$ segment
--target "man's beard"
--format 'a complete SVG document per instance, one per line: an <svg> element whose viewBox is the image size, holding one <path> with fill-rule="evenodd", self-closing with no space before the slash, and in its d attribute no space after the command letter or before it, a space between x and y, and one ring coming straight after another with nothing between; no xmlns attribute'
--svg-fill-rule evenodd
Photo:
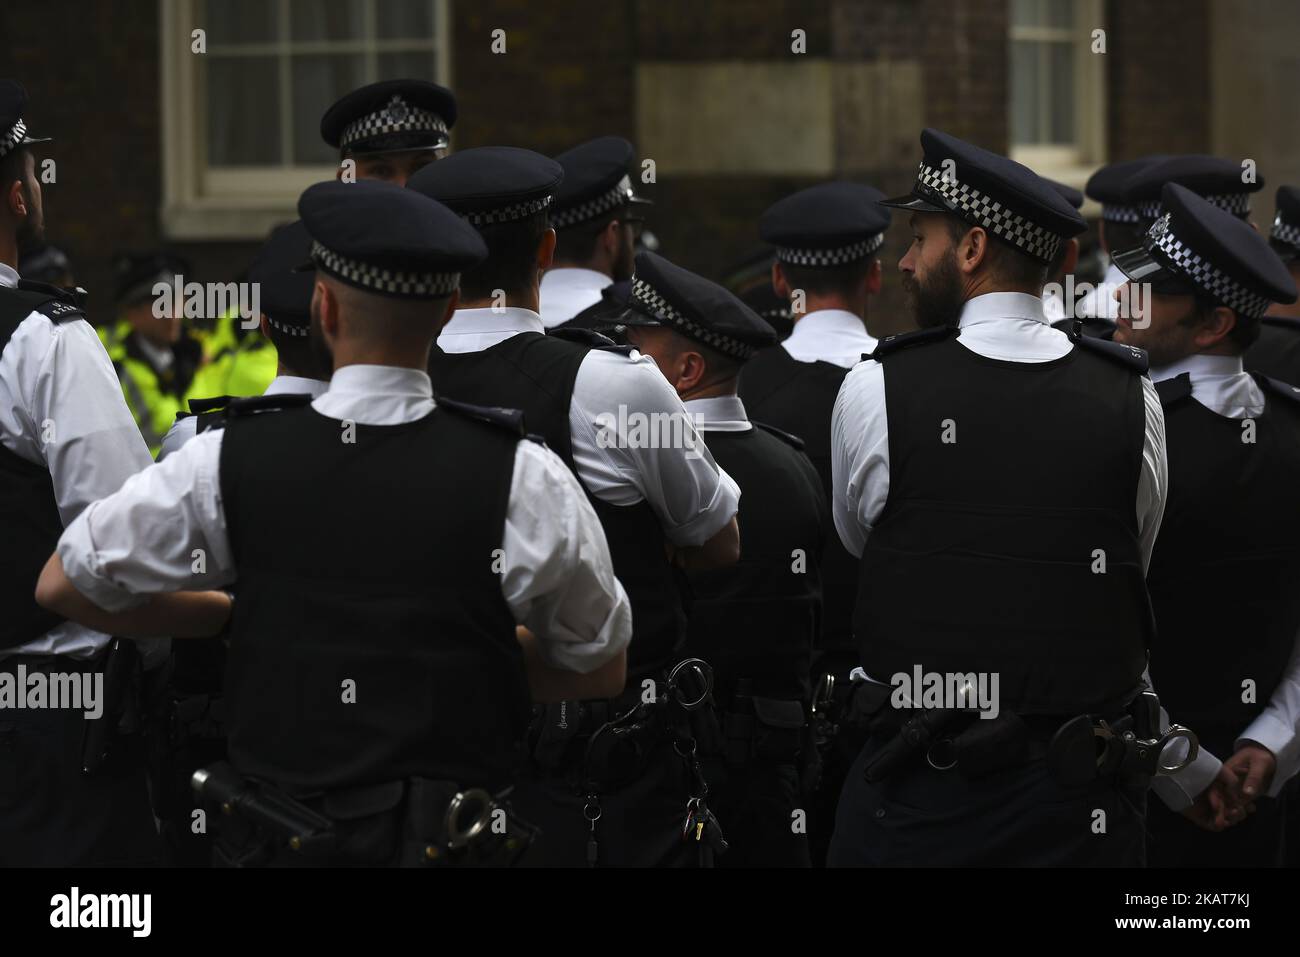
<svg viewBox="0 0 1300 957"><path fill-rule="evenodd" d="M24 187L24 193L31 211L18 227L16 231L16 242L20 255L33 251L43 243L45 238L45 231L42 213L39 213L26 195L26 190Z"/></svg>
<svg viewBox="0 0 1300 957"><path fill-rule="evenodd" d="M957 267L954 256L949 255L941 259L937 266L932 269L923 283L918 281L913 274L905 273L901 280L919 328L929 328L947 325L954 326L958 323L963 302L960 272Z"/></svg>

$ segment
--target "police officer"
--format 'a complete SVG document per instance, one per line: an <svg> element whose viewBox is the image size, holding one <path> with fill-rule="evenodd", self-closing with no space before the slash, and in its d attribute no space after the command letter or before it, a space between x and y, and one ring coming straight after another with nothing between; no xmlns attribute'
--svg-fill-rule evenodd
<svg viewBox="0 0 1300 957"><path fill-rule="evenodd" d="M1179 185L1169 184L1162 191L1163 214L1137 249L1116 253L1115 264L1134 282L1150 284L1152 292L1147 325L1120 318L1116 341L1146 348L1164 408L1169 466L1169 498L1147 578L1158 625L1150 669L1170 713L1196 730L1204 751L1222 757L1256 811L1242 822L1240 812L1215 813L1238 798L1220 781L1186 814L1209 831L1235 824L1222 834L1208 833L1157 804L1150 809L1150 863L1161 866L1277 866L1283 857L1283 826L1278 793L1298 769L1295 751L1300 708L1300 602L1294 585L1300 574L1300 518L1292 502L1300 473L1300 388L1244 371L1242 358L1270 304L1294 302L1298 291L1287 270L1252 227Z"/></svg>
<svg viewBox="0 0 1300 957"><path fill-rule="evenodd" d="M398 79L378 82L354 90L334 103L322 117L320 128L323 141L339 151L340 165L338 179L376 179L403 185L417 171L445 154L449 144L449 133L457 118L457 103L451 90L424 80Z"/></svg>
<svg viewBox="0 0 1300 957"><path fill-rule="evenodd" d="M891 218L880 202L884 195L870 186L837 181L812 187L780 200L764 213L759 224L760 237L777 248L771 283L777 295L792 302L793 331L777 348L765 349L743 367L738 393L753 417L799 437L821 478L828 502L831 495L830 421L833 404L846 372L877 344L866 328L870 299L882 289L882 270L878 254ZM832 741L823 741L824 759L818 798L809 817L815 863L823 863L841 784L862 743L850 727L850 670L858 663L850 625L858 581L857 562L834 535L829 535L822 557L824 608L822 636L814 658L814 677L822 689L819 696L832 695L838 732Z"/></svg>
<svg viewBox="0 0 1300 957"><path fill-rule="evenodd" d="M1067 321L1061 293L1049 288L1054 285L1063 290L1066 276L1074 274L1079 258L1080 245L1078 239L1073 237L1063 242L1055 260L1048 269L1048 287L1045 287L1043 298L1045 316L1053 327L1066 331L1068 329L1058 324ZM1046 183L1053 189L1075 209L1081 210L1084 200L1083 193L1064 183L1045 179Z"/></svg>
<svg viewBox="0 0 1300 957"><path fill-rule="evenodd" d="M41 563L65 527L94 501L115 491L128 477L149 464L149 454L125 404L110 361L75 298L58 289L21 279L15 269L20 247L40 241L44 230L41 190L33 146L49 140L28 135L22 116L28 98L19 83L2 79L0 86L0 526L0 681L15 682L18 675L102 675L109 635L45 611L32 598ZM0 705L0 779L6 783L0 801L0 866L68 866L148 864L158 850L140 761L120 760L92 775L83 773L83 736L94 721L113 722L111 713L85 719L95 707L17 708L12 698Z"/></svg>
<svg viewBox="0 0 1300 957"><path fill-rule="evenodd" d="M1101 204L1101 215L1098 225L1098 240L1103 252L1110 256L1115 252L1137 246L1153 218L1144 215L1137 204L1124 189L1124 185L1133 174L1168 157L1161 155L1151 155L1135 159L1108 164L1093 173L1085 185L1085 196ZM1119 303L1113 292L1125 284L1126 278L1112 262L1108 262L1101 284L1075 303L1075 317L1082 320L1084 334L1110 339L1114 332L1114 320L1119 310Z"/></svg>
<svg viewBox="0 0 1300 957"><path fill-rule="evenodd" d="M330 391L267 415L262 397L232 410L224 429L206 431L87 512L67 530L44 575L37 597L66 614L111 617L98 609L128 609L152 593L238 583L227 677L229 745L233 770L312 820L332 821L336 840L307 861L372 864L410 862L411 839L422 863L445 860L455 852L436 832L451 829L458 789L503 789L513 775L530 699L610 695L622 689L630 622L625 595L614 577L598 522L564 463L538 443L524 440L518 416L434 400L425 368L434 334L455 307L458 274L482 258L485 248L473 230L441 206L410 190L383 183L327 183L309 187L298 203L316 266L312 327L333 356ZM294 850L235 834L221 849L230 862L295 859ZM195 547L208 556L202 571L192 566ZM111 578L102 550L114 549Z"/></svg>
<svg viewBox="0 0 1300 957"><path fill-rule="evenodd" d="M553 262L542 278L540 293L540 313L544 326L549 329L573 320L581 313L601 303L601 291L612 283L631 279L636 243L644 224L642 207L651 201L635 194L630 177L636 159L633 144L617 136L604 136L579 145L554 157L563 170L563 178L556 188L550 219L557 236ZM591 329L595 324L588 315L579 324Z"/></svg>
<svg viewBox="0 0 1300 957"><path fill-rule="evenodd" d="M1259 337L1246 353L1245 364L1248 369L1291 383L1300 383L1300 303L1285 304L1273 303L1261 320ZM1272 250L1287 266L1293 280L1300 281L1300 187L1280 186L1276 195L1276 215L1270 232L1269 243Z"/></svg>
<svg viewBox="0 0 1300 957"><path fill-rule="evenodd" d="M542 819L541 863L584 864L591 830L583 816L586 795L568 780L581 773L583 743L605 720L638 704L645 680L662 689L665 670L678 660L685 637L685 613L680 586L681 570L734 563L738 553L737 487L707 452L676 394L650 359L578 329L579 342L545 334L538 310L538 277L550 264L555 239L546 216L563 171L555 161L524 149L489 147L460 152L416 174L409 187L443 202L479 229L488 247L488 259L462 275L462 305L443 329L430 359L430 373L437 393L466 401L523 409L529 430L540 435L571 467L590 496L609 540L616 571L632 602L634 635L629 652L629 691L623 700L551 707L535 730L538 776L521 789L521 806ZM602 789L598 863L651 865L679 857L686 795L682 763L670 746L658 747L634 782ZM641 826L622 827L620 816L638 814Z"/></svg>
<svg viewBox="0 0 1300 957"><path fill-rule="evenodd" d="M719 859L720 866L811 866L798 766L809 704L811 655L821 616L820 552L830 528L829 508L820 479L797 438L749 418L736 392L737 373L759 348L776 343L773 329L729 291L658 257L639 258L630 309L623 320L629 341L654 359L698 425L717 461L740 485L742 496L738 519L745 538L741 562L730 568L691 574L692 601L687 652L712 664L715 677L714 696L723 712L724 746L705 763L713 808L721 821L731 848Z"/></svg>
<svg viewBox="0 0 1300 957"><path fill-rule="evenodd" d="M1120 772L1133 758L1112 738L1117 763L1099 775L1092 715L1151 735L1147 712L1128 714L1143 677L1150 624L1143 571L1159 522L1165 488L1162 413L1141 351L1085 337L1073 340L1046 324L1039 293L1062 241L1086 228L1079 214L1030 169L931 128L921 135L923 155L912 194L888 203L909 212L913 243L899 264L921 331L887 339L845 379L833 413L834 522L847 549L862 560L854 628L866 677L883 691L875 726L843 789L830 856L831 864L1141 864L1146 778ZM1092 828L1098 808L1107 815L1105 835Z"/></svg>
<svg viewBox="0 0 1300 957"><path fill-rule="evenodd" d="M186 272L183 262L164 253L125 254L116 259L118 320L99 331L119 377L123 394L151 453L157 455L163 438L177 413L184 407L184 399L201 361L201 346L183 327L184 303L160 298L154 291L156 284L174 288L177 275Z"/></svg>
<svg viewBox="0 0 1300 957"><path fill-rule="evenodd" d="M311 273L297 268L309 261L311 239L300 220L275 229L255 258L248 272L248 281L258 285L261 310L260 333L273 347L271 353L277 360L276 376L264 390L264 395L305 394L314 398L327 390L330 371L329 357L310 339L310 307L314 278ZM181 412L162 442L159 460L176 450L200 431L222 424L224 419L219 402L230 393L214 393L190 402L191 411Z"/></svg>

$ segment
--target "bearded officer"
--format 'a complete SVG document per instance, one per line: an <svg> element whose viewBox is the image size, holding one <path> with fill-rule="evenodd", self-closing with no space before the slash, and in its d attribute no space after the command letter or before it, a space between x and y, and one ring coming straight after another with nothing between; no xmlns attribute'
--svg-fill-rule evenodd
<svg viewBox="0 0 1300 957"><path fill-rule="evenodd" d="M833 421L834 521L845 546L862 561L854 629L865 674L882 692L875 726L843 789L830 856L833 865L1084 864L1141 865L1146 779L1097 772L1092 716L1123 724L1142 685L1151 618L1142 574L1159 524L1166 487L1162 418L1143 352L1084 337L1074 340L1046 324L1039 293L1062 242L1086 228L1079 214L1030 169L929 128L920 136L924 156L911 194L888 204L909 212L913 243L899 264L921 331L883 340L871 358L848 374L836 402ZM911 676L944 689L942 697L921 693ZM1100 809L1107 824L1102 834L1094 826Z"/></svg>
<svg viewBox="0 0 1300 957"><path fill-rule="evenodd" d="M1169 183L1162 192L1163 214L1137 249L1116 253L1115 264L1133 281L1151 285L1149 322L1141 325L1121 317L1115 340L1147 349L1166 417L1170 492L1148 579L1158 629L1150 668L1170 713L1196 730L1204 752L1222 757L1234 780L1199 793L1185 820L1156 803L1149 812L1150 862L1155 866L1279 866L1283 855L1283 816L1278 795L1300 767L1296 733L1300 715L1300 600L1294 585L1300 575L1300 516L1292 503L1300 475L1300 388L1244 370L1242 356L1256 336L1267 307L1296 301L1296 284L1256 230L1183 187ZM1257 809L1245 820L1239 809L1220 810L1238 801L1237 788Z"/></svg>
<svg viewBox="0 0 1300 957"><path fill-rule="evenodd" d="M450 813L454 789L505 787L515 771L530 698L615 694L622 688L630 619L598 522L572 476L555 454L524 438L518 415L434 401L425 368L434 333L454 309L459 272L481 259L486 249L474 231L438 203L390 183L317 184L298 203L317 267L312 324L334 357L330 391L265 415L263 397L236 406L223 429L206 431L81 516L66 532L45 571L37 598L73 617L112 622L150 594L184 588L223 586L239 579L227 677L230 758L235 770L336 823L339 842L323 851L322 863L384 864L409 861L400 833L442 858L450 851L430 831ZM291 847L233 843L223 848L227 861L295 859ZM197 547L207 555L206 567L195 572L191 555Z"/></svg>

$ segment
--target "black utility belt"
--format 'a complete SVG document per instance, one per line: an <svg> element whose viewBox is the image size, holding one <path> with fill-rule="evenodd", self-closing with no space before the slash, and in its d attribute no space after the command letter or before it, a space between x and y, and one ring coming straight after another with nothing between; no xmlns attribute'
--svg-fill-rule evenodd
<svg viewBox="0 0 1300 957"><path fill-rule="evenodd" d="M796 762L803 748L806 713L804 704L798 700L757 697L736 698L732 707L723 713L724 758L729 766L738 767L754 762L791 763Z"/></svg>
<svg viewBox="0 0 1300 957"><path fill-rule="evenodd" d="M416 777L296 798L268 782L243 777L228 764L223 761L195 772L191 784L204 802L221 808L223 852L227 866L292 866L341 865L419 867L438 866L511 866L536 839L538 830L512 813L504 794L494 795L480 788L464 788L454 782Z"/></svg>

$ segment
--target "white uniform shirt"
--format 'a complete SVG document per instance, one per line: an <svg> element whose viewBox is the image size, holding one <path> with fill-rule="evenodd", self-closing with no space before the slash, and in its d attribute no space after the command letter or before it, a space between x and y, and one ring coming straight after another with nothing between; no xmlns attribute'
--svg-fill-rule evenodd
<svg viewBox="0 0 1300 957"><path fill-rule="evenodd" d="M1152 369L1152 380L1161 381L1187 373L1191 382L1192 398L1213 412L1226 418L1241 419L1260 415L1265 411L1266 399L1263 391L1253 377L1244 371L1242 357L1197 354L1168 366ZM1248 739L1267 747L1277 757L1277 767L1268 795L1276 797L1284 784L1300 770L1300 634L1282 678L1263 711L1237 738L1236 747Z"/></svg>
<svg viewBox="0 0 1300 957"><path fill-rule="evenodd" d="M518 442L502 541L501 590L518 623L532 630L548 663L585 674L604 664L629 643L632 615L627 597L614 575L603 529L577 483L557 455L535 441ZM115 611L135 607L153 593L224 587L237 579L222 501L219 474L220 449L225 430L211 430L195 437L167 459L130 478L119 492L90 506L66 530L57 547L67 575L77 589L105 610ZM367 425L390 425L419 420L435 409L429 377L420 370L356 364L337 370L327 391L311 403L320 415ZM204 549L207 566L202 573L193 572L193 549Z"/></svg>
<svg viewBox="0 0 1300 957"><path fill-rule="evenodd" d="M750 421L741 399L736 395L718 396L692 399L684 402L685 409L699 425L701 431L734 432L751 431L754 427Z"/></svg>
<svg viewBox="0 0 1300 957"><path fill-rule="evenodd" d="M40 313L33 313L20 323L0 357L0 443L22 458L49 470L61 519L66 527L92 502L116 491L128 477L150 465L151 457L125 401L114 368L94 329L86 321L72 320L58 324ZM61 654L81 658L92 657L108 643L108 636L67 621L34 640L10 650L7 654ZM11 267L0 263L0 286L15 288L19 277Z"/></svg>
<svg viewBox="0 0 1300 957"><path fill-rule="evenodd" d="M847 310L827 309L808 313L796 319L792 333L780 344L792 358L801 362L825 361L845 368L851 368L859 362L863 354L873 352L878 340L868 333L861 318Z"/></svg>
<svg viewBox="0 0 1300 957"><path fill-rule="evenodd" d="M610 276L598 271L574 267L561 267L548 270L543 274L540 286L540 316L545 328L549 329L571 319L580 312L600 301L602 291L614 282Z"/></svg>
<svg viewBox="0 0 1300 957"><path fill-rule="evenodd" d="M832 418L833 518L843 544L854 555L860 557L871 529L885 507L889 487L889 444L883 364L864 361L848 374L836 400ZM1040 297L1018 293L999 292L979 296L965 302L959 321L961 332L957 342L978 355L1005 361L1042 362L1062 358L1074 347L1067 336L1046 323ZM1163 513L1168 484L1163 412L1152 382L1144 376L1145 434L1141 469L1134 496L1143 568L1147 567ZM1170 807L1184 807L1212 781L1222 763L1203 749L1196 762L1174 777L1157 777L1153 786ZM1167 756L1175 758L1179 744Z"/></svg>
<svg viewBox="0 0 1300 957"><path fill-rule="evenodd" d="M1100 284L1078 300L1075 310L1075 318L1101 318L1114 320L1118 317L1120 305L1115 298L1115 290L1129 281L1127 276L1114 265L1109 264ZM1063 309L1061 318L1065 318Z"/></svg>
<svg viewBox="0 0 1300 957"><path fill-rule="evenodd" d="M578 478L594 497L621 507L647 501L658 517L666 536L675 546L688 547L701 545L722 529L736 513L740 494L738 486L714 461L677 394L649 356L593 350L582 361L575 380L569 415L573 458ZM449 354L479 352L523 332L544 332L539 315L524 308L457 310L438 337L437 346ZM681 428L674 446L667 447L620 441L617 431L607 427L611 420L630 421L634 413Z"/></svg>
<svg viewBox="0 0 1300 957"><path fill-rule="evenodd" d="M324 393L328 388L329 382L321 380L287 375L277 375L267 387L262 395L293 394L306 394L314 398ZM162 442L158 456L159 462L196 436L197 416L190 415L173 423Z"/></svg>

